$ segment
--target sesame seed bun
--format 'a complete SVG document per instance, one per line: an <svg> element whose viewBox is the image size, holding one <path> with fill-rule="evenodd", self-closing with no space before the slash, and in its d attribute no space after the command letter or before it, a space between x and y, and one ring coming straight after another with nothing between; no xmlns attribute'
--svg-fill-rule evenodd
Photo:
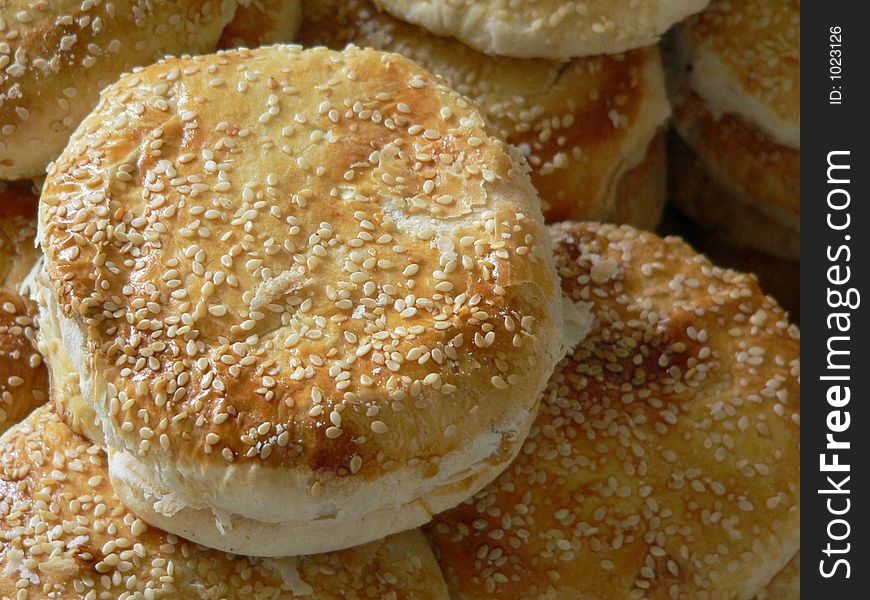
<svg viewBox="0 0 870 600"><path fill-rule="evenodd" d="M96 437L110 449L110 472L122 500L145 520L214 548L252 555L296 555L348 547L419 525L478 490L509 463L529 429L547 378L564 350L561 297L538 201L521 160L466 99L402 56L353 48L340 52L276 46L160 62L109 87L48 174L41 202L40 235L46 258L36 295L44 307L46 334L61 342L49 346L48 362L71 365L77 374Z"/></svg>
<svg viewBox="0 0 870 600"><path fill-rule="evenodd" d="M32 410L47 401L48 376L40 354L35 349L34 315L36 309L31 302L14 291L7 288L0 288L0 433L27 416Z"/></svg>
<svg viewBox="0 0 870 600"><path fill-rule="evenodd" d="M304 45L325 45L339 50L349 43L402 54L428 70L443 77L452 88L475 101L506 141L519 147L531 166L531 179L541 196L545 218L550 221L570 219L626 222L650 230L659 223L666 193L666 160L657 136L670 114L660 55L655 46L615 56L601 56L564 61L506 58L486 55L450 38L439 37L379 10L368 0L311 0L305 4L305 18L300 37Z"/></svg>
<svg viewBox="0 0 870 600"><path fill-rule="evenodd" d="M233 0L151 0L147 2L124 0L105 2L66 0L36 3L29 0L6 0L0 3L0 179L14 180L42 175L49 162L60 154L77 125L97 103L100 90L124 72L152 62L168 54L197 53L213 50L224 27L233 15L237 2Z"/></svg>
<svg viewBox="0 0 870 600"><path fill-rule="evenodd" d="M459 506L435 518L427 528L454 598L649 600L687 598L749 600L792 558L799 546L800 495L799 446L799 334L776 304L760 292L754 277L717 268L677 238L663 238L622 226L567 223L551 226L563 293L575 303L589 305L596 322L591 332L558 366L543 397L539 415L515 462L491 484Z"/></svg>
<svg viewBox="0 0 870 600"><path fill-rule="evenodd" d="M43 406L0 438L0 488L5 492L0 504L0 574L0 597L62 600L108 598L147 598L155 600L191 600L228 598L246 600L359 600L373 598L399 598L411 600L448 600L443 578L424 537L416 529L347 551L296 558L259 559L236 556L208 549L144 524L122 504L109 483L105 453L100 447L73 433L49 408Z"/></svg>
<svg viewBox="0 0 870 600"><path fill-rule="evenodd" d="M0 182L0 433L23 418L35 408L47 400L47 373L41 357L35 349L34 317L36 312L35 305L19 293L19 289L38 256L34 244L36 229L37 198L28 185L20 184L13 185Z"/></svg>
<svg viewBox="0 0 870 600"><path fill-rule="evenodd" d="M782 571L780 571L762 591L758 593L754 600L800 600L800 552L798 552Z"/></svg>
<svg viewBox="0 0 870 600"><path fill-rule="evenodd" d="M710 0L423 0L374 0L377 4L397 17L426 28L438 35L452 36L477 49L488 54L529 58L565 59L574 57L616 53L653 44L671 25L702 9Z"/></svg>
<svg viewBox="0 0 870 600"><path fill-rule="evenodd" d="M230 48L243 47L254 48L270 44L292 42L296 37L302 18L301 0L239 0L239 6L232 20L223 32L218 44L218 48Z"/></svg>
<svg viewBox="0 0 870 600"><path fill-rule="evenodd" d="M725 113L736 115L768 136L774 143L799 151L800 147L800 0L713 0L709 7L677 30L678 41L689 57L689 87L703 99L708 109L716 116Z"/></svg>

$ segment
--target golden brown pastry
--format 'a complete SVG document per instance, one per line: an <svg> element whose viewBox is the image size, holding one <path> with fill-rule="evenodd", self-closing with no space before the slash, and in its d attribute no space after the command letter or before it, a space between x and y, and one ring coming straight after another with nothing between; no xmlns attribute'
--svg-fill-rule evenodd
<svg viewBox="0 0 870 600"><path fill-rule="evenodd" d="M772 299L761 293L753 276L717 268L677 238L663 238L622 226L568 223L551 226L563 292L575 304L588 306L596 320L592 332L560 363L543 397L540 412L516 461L491 484L461 505L435 518L428 530L454 599L521 599L670 600L674 599L749 600L790 560L799 547L800 498L799 419L799 333Z"/></svg>
<svg viewBox="0 0 870 600"><path fill-rule="evenodd" d="M660 56L655 46L615 56L600 56L563 61L505 58L485 55L453 39L439 37L380 12L369 0L309 0L304 6L305 18L300 38L305 45L324 45L339 49L350 43L401 54L446 80L451 87L474 100L507 141L519 147L530 163L532 181L541 196L545 217L550 221L569 219L615 221L654 230L660 219L666 192L665 154L658 134L670 114Z"/></svg>
<svg viewBox="0 0 870 600"><path fill-rule="evenodd" d="M800 0L714 0L708 10L681 27L677 40L677 62L685 61L685 70L675 96L674 125L701 165L700 173L683 152L671 172L675 183L674 201L689 217L738 246L761 250L778 257L798 260L800 251Z"/></svg>
<svg viewBox="0 0 870 600"><path fill-rule="evenodd" d="M41 357L34 347L35 342L34 319L36 309L32 301L22 296L19 291L24 279L38 259L38 253L34 245L36 229L37 198L28 185L20 184L13 185L0 182L0 433L23 418L35 408L47 400L47 373Z"/></svg>
<svg viewBox="0 0 870 600"><path fill-rule="evenodd" d="M48 376L41 357L34 347L34 317L35 309L32 303L13 290L3 287L0 291L0 433L22 419L36 407L47 401Z"/></svg>
<svg viewBox="0 0 870 600"><path fill-rule="evenodd" d="M800 149L800 0L714 0L705 11L690 20L681 28L679 37L687 47L691 69L688 75L691 87L703 98L709 110L715 114L730 113L741 117L754 127L760 129L775 142L789 148Z"/></svg>
<svg viewBox="0 0 870 600"><path fill-rule="evenodd" d="M100 91L121 74L170 54L198 53L213 51L224 27L232 17L237 4L236 0L111 0L55 0L51 2L28 0L0 0L0 179L12 180L41 176L48 163L60 154L77 125L97 103Z"/></svg>
<svg viewBox="0 0 870 600"><path fill-rule="evenodd" d="M296 558L258 559L235 556L205 548L149 526L124 507L110 485L104 450L74 433L47 407L42 407L0 438L0 572L0 598L35 600L94 600L102 598L169 600L360 600L392 598L398 600L448 600L443 578L424 538L416 529L347 551Z"/></svg>
<svg viewBox="0 0 870 600"><path fill-rule="evenodd" d="M422 26L439 35L453 36L487 54L532 58L564 59L573 57L616 53L631 49L655 44L660 36L672 25L703 8L710 0L375 0L379 5L399 18Z"/></svg>
<svg viewBox="0 0 870 600"><path fill-rule="evenodd" d="M0 287L17 291L41 255L35 244L38 195L29 182L13 183L0 181Z"/></svg>
<svg viewBox="0 0 870 600"><path fill-rule="evenodd" d="M402 56L367 50L329 51L275 46L160 62L110 86L49 172L40 206L45 269L37 279L48 362L76 375L85 398L60 409L79 413L69 421L109 448L111 477L122 500L145 521L212 547L243 554L296 555L348 547L419 525L478 490L508 464L528 431L546 380L563 351L561 297L537 197L515 150L502 141L469 101Z"/></svg>

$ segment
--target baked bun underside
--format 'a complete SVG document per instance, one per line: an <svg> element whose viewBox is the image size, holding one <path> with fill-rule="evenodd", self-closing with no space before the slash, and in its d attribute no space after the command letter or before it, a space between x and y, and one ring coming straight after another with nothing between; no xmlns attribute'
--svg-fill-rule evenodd
<svg viewBox="0 0 870 600"><path fill-rule="evenodd" d="M320 600L357 600L392 597L425 600L448 600L443 578L424 537L417 531L407 532L346 551L294 558L261 559L242 557L211 550L145 524L121 502L110 484L105 451L71 431L50 408L43 406L0 438L0 486L5 492L0 504L0 529L4 541L0 548L0 597L66 600L106 598L151 598L155 600L200 600L204 598L230 598L242 600L287 600L316 598Z"/></svg>

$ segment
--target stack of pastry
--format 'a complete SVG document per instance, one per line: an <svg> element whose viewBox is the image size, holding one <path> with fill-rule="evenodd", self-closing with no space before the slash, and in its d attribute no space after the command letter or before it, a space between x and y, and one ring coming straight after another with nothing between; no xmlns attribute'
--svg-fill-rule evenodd
<svg viewBox="0 0 870 600"><path fill-rule="evenodd" d="M800 0L714 0L706 11L677 28L673 37L674 73L674 124L677 134L672 145L673 202L700 227L693 237L704 251L735 266L758 272L767 288L796 313L799 308L798 288L800 249Z"/></svg>
<svg viewBox="0 0 870 600"><path fill-rule="evenodd" d="M397 599L742 599L794 593L794 576L782 570L799 549L799 335L779 306L761 292L754 277L716 267L682 242L625 226L572 222L545 226L545 215L656 223L662 207L662 130L669 108L654 40L670 25L705 2L378 2L395 17L361 0L308 6L302 18L296 2L94 2L0 7L0 37L25 73L0 80L3 118L18 119L0 144L1 178L45 177L37 198L26 183L1 184L0 268L5 295L0 330L0 427L12 425L0 440L0 598ZM301 17L303 41L333 48L268 44L290 38ZM47 97L68 87L62 115L49 111ZM52 36L69 36L52 70Z"/></svg>

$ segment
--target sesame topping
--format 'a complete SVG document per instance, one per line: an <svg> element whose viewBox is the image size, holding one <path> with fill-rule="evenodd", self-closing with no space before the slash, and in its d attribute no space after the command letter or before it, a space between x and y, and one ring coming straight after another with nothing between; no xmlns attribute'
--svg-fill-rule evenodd
<svg viewBox="0 0 870 600"><path fill-rule="evenodd" d="M725 67L721 70L712 70L704 64L699 64L698 80L694 82L698 92L720 109L747 117L751 125L773 136L779 143L800 150L800 0L713 0L705 11L689 22L687 36L694 62L716 61ZM751 108L755 105L763 105L769 112L760 114ZM703 81L701 77L726 77L715 81ZM711 96L714 89L719 90L719 98Z"/></svg>
<svg viewBox="0 0 870 600"><path fill-rule="evenodd" d="M343 53L277 46L166 60L125 77L105 91L99 108L83 123L63 155L50 168L42 203L47 284L65 317L84 334L94 369L107 382L106 423L143 462L180 458L224 465L250 462L303 469L330 477L373 477L410 465L430 472L447 455L520 406L530 409L554 359L557 284L548 256L549 245L532 188L506 146L467 100L401 56L351 48ZM216 78L234 91L232 103L210 86ZM420 426L456 434L415 439Z"/></svg>
<svg viewBox="0 0 870 600"><path fill-rule="evenodd" d="M58 3L39 0L31 2L3 2L0 6L0 179L17 179L42 175L48 163L62 151L71 133L98 101L101 89L120 75L167 55L210 51L214 49L229 12L235 9L235 3L223 0L183 1L151 0L147 3L127 0L88 0Z"/></svg>
<svg viewBox="0 0 870 600"><path fill-rule="evenodd" d="M542 199L547 220L623 220L625 211L613 198L619 187L613 183L641 162L655 134L669 114L659 53L655 47L632 51L622 55L575 58L567 62L508 58L484 54L450 38L439 37L378 10L370 0L320 0L306 4L306 22L299 35L305 45L325 45L339 50L349 43L402 54L441 77L457 91L473 99L507 141L519 148L531 167L531 178ZM436 202L450 203L453 198L443 194L436 197ZM483 141L470 137L468 144L473 147ZM626 155L631 157L629 169L625 168Z"/></svg>
<svg viewBox="0 0 870 600"><path fill-rule="evenodd" d="M585 340L559 366L543 396L540 412L517 459L491 484L459 507L437 516L428 528L453 593L458 597L542 598L585 596L603 598L649 598L652 590L668 599L713 598L723 590L740 597L756 593L745 575L762 563L784 564L799 546L799 428L792 416L800 414L799 334L780 308L760 291L754 277L716 268L679 240L607 225L566 224L552 228L563 292L572 301L591 305L596 324Z"/></svg>
<svg viewBox="0 0 870 600"><path fill-rule="evenodd" d="M409 597L432 600L444 597L443 581L431 552L418 531L408 532L350 550L295 558L265 559L247 558L210 550L146 524L123 506L109 483L105 451L73 433L54 412L44 406L0 437L0 574L0 597L24 600L31 598L131 599L164 600L205 597L268 600L309 597L350 600Z"/></svg>

